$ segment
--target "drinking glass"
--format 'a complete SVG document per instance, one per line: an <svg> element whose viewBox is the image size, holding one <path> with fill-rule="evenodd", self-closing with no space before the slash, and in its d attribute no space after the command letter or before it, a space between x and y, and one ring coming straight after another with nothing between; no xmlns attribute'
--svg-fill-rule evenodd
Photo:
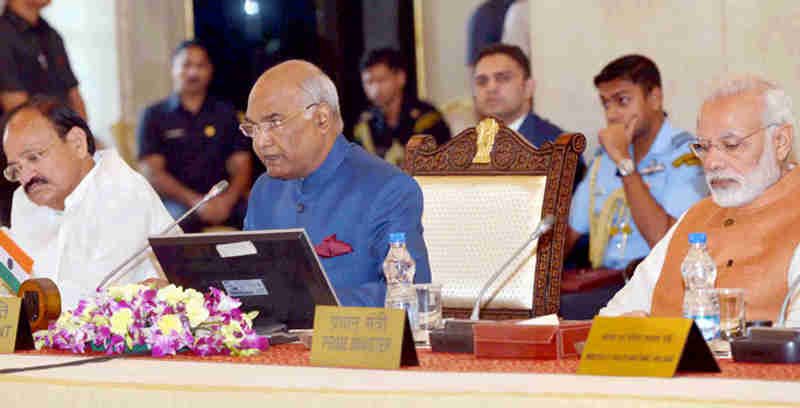
<svg viewBox="0 0 800 408"><path fill-rule="evenodd" d="M719 288L718 294L720 309L720 334L723 340L729 341L737 337L744 335L745 325L745 297L744 289L736 288Z"/></svg>

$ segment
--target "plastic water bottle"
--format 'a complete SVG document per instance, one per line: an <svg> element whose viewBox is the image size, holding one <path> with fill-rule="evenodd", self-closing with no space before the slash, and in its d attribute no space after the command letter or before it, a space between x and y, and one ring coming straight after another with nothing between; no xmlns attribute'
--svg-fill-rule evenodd
<svg viewBox="0 0 800 408"><path fill-rule="evenodd" d="M413 283L415 272L415 262L408 250L406 246L405 233L399 232L389 234L390 247L382 266L387 284L385 303L385 308L397 308L406 310L412 330L416 333L418 312L418 305L415 288L413 287Z"/></svg>
<svg viewBox="0 0 800 408"><path fill-rule="evenodd" d="M690 233L689 238L689 250L681 265L681 270L685 285L683 308L684 317L693 319L707 342L713 340L718 336L720 328L720 314L719 301L714 286L717 274L716 266L707 250L705 233Z"/></svg>

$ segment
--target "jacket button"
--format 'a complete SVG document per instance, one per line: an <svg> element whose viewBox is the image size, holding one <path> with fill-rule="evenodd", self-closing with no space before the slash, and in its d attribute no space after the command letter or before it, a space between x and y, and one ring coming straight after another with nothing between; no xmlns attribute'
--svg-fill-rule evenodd
<svg viewBox="0 0 800 408"><path fill-rule="evenodd" d="M733 225L736 222L733 219L729 218L724 220L724 226L728 227Z"/></svg>
<svg viewBox="0 0 800 408"><path fill-rule="evenodd" d="M304 204L300 203L298 203L297 206L297 211L298 213L302 213L304 210L305 209Z"/></svg>

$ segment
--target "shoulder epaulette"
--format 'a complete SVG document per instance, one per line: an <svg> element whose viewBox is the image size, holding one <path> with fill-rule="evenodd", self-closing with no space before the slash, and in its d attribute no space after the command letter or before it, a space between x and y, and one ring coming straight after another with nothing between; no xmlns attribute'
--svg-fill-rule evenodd
<svg viewBox="0 0 800 408"><path fill-rule="evenodd" d="M683 146L691 141L695 137L688 132L684 131L673 136L671 142L673 149L677 149Z"/></svg>
<svg viewBox="0 0 800 408"><path fill-rule="evenodd" d="M424 114L417 119L414 125L413 130L414 133L421 133L429 129L438 123L441 119L441 115L437 110L433 110Z"/></svg>
<svg viewBox="0 0 800 408"><path fill-rule="evenodd" d="M689 152L680 156L674 160L673 159L672 166L677 168L683 165L690 166L697 166L701 165L700 159L695 156L693 152Z"/></svg>

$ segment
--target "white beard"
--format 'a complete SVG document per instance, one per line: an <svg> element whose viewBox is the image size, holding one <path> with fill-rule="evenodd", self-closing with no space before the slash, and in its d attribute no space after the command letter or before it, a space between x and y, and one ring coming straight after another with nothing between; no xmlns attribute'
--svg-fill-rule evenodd
<svg viewBox="0 0 800 408"><path fill-rule="evenodd" d="M706 180L714 202L721 207L739 207L748 204L756 199L768 188L778 181L781 175L781 169L776 157L774 145L768 141L755 169L744 175L727 170L711 172L705 172ZM724 188L714 188L711 183L716 180L729 180L735 182L736 186Z"/></svg>

